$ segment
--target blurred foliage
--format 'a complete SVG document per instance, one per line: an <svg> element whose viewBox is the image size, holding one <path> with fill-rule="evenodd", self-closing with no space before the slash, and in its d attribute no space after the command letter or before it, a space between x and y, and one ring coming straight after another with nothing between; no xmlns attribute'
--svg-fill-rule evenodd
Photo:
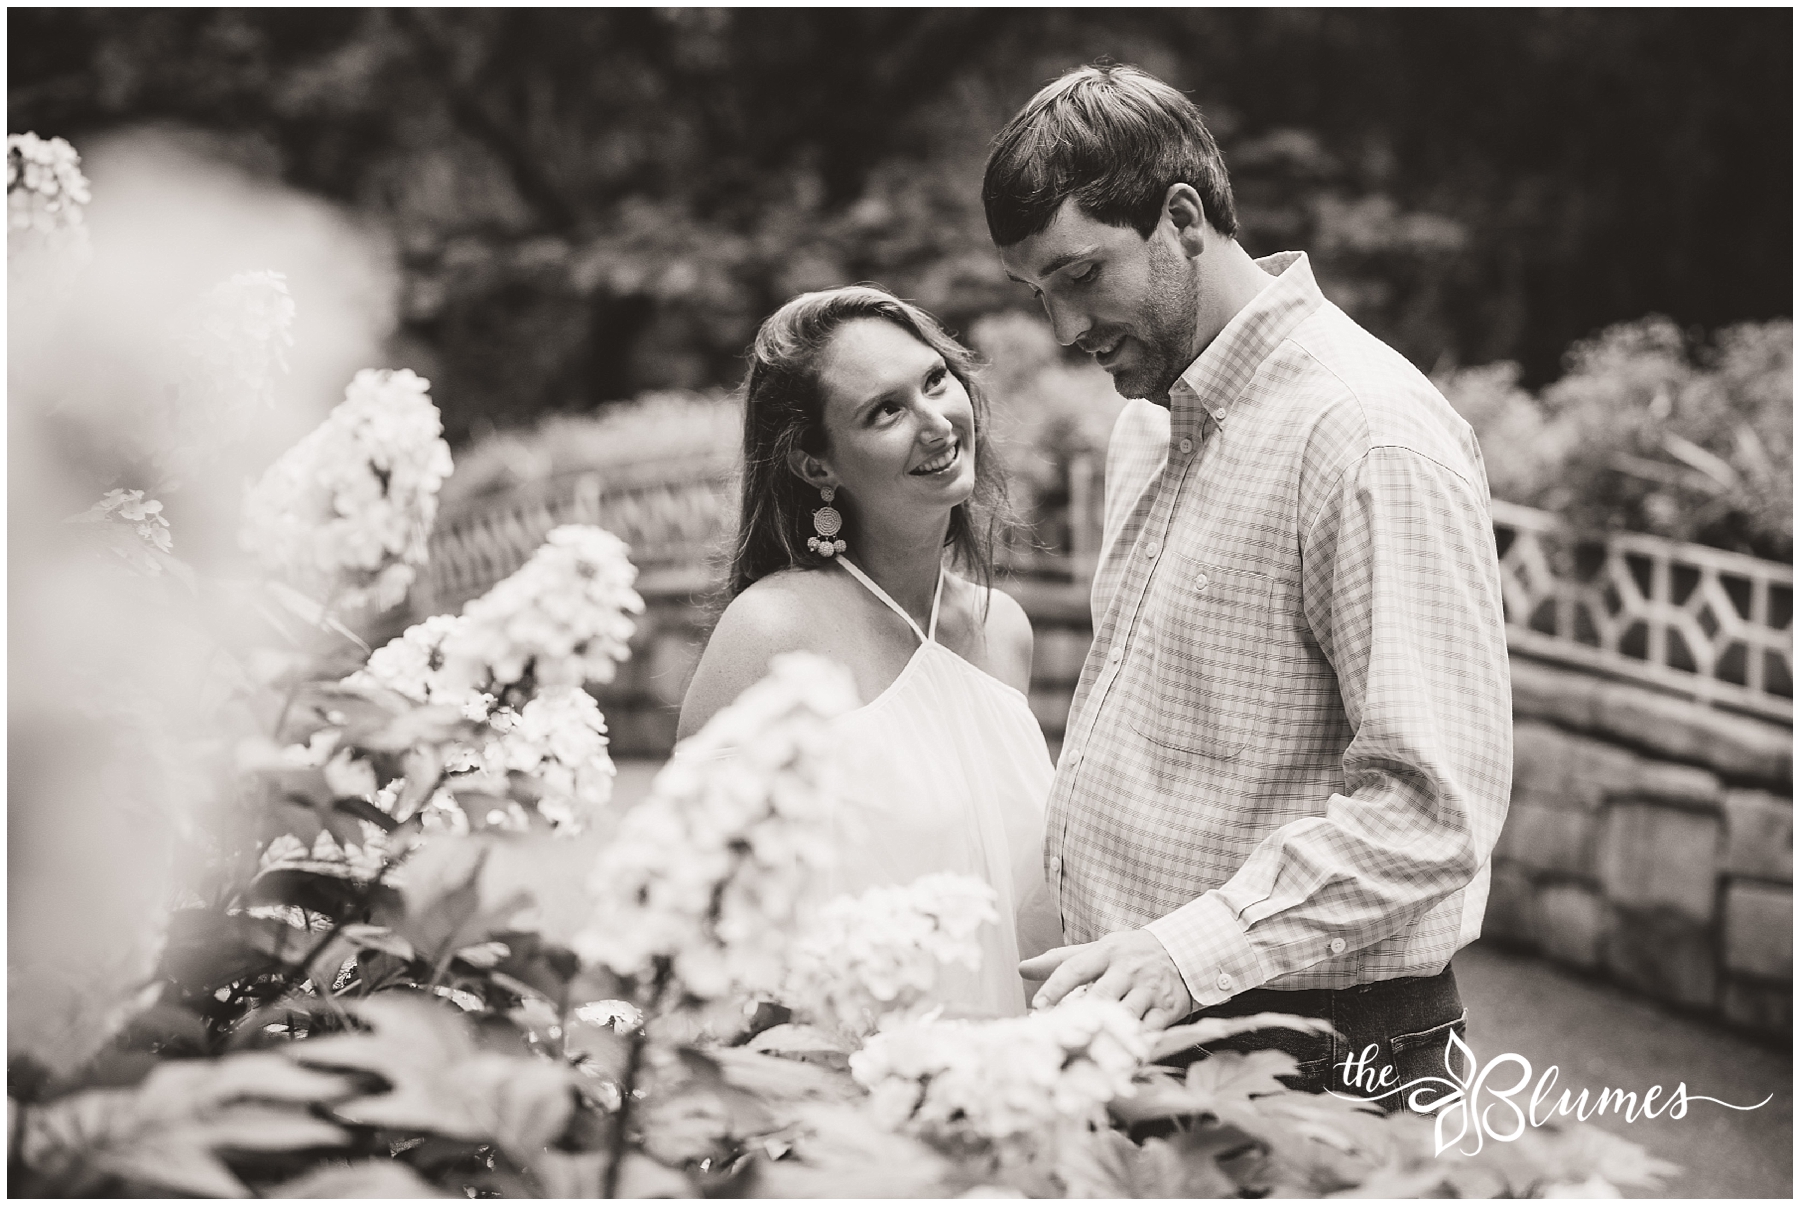
<svg viewBox="0 0 1800 1206"><path fill-rule="evenodd" d="M1791 190L1767 166L1791 160L1791 14L1785 11L827 10L29 10L9 12L11 128L85 141L141 122L174 123L236 162L347 204L393 232L404 264L403 324L393 357L434 380L451 441L652 390L732 385L757 320L794 291L872 278L918 300L967 333L981 316L1031 305L998 271L976 200L987 139L1044 79L1101 55L1138 63L1193 92L1223 142L1251 252L1309 249L1327 293L1420 365L1515 360L1532 387L1553 377L1564 347L1609 323L1655 311L1706 329L1790 312Z"/></svg>
<svg viewBox="0 0 1800 1206"><path fill-rule="evenodd" d="M1519 386L1519 366L1506 362L1442 374L1438 385L1478 432L1494 496L1555 511L1580 528L1643 532L1791 562L1793 530L1793 333L1791 321L1736 324L1707 339L1686 335L1668 318L1654 316L1608 328L1569 350L1565 375L1535 396Z"/></svg>

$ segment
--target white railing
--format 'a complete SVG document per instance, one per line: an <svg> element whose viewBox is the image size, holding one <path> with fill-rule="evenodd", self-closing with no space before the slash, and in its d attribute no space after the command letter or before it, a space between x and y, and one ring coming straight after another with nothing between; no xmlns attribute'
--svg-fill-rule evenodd
<svg viewBox="0 0 1800 1206"><path fill-rule="evenodd" d="M566 473L466 501L440 514L430 540L430 561L408 600L414 617L453 610L516 570L556 525L570 523L596 524L616 534L628 545L642 585L665 579L705 590L707 560L734 523L737 506L734 454L714 457L643 461L596 471Z"/></svg>
<svg viewBox="0 0 1800 1206"><path fill-rule="evenodd" d="M1555 515L1495 500L1493 510L1510 647L1518 653L1659 686L1708 703L1792 723L1792 566L1629 532L1600 535L1572 532Z"/></svg>
<svg viewBox="0 0 1800 1206"><path fill-rule="evenodd" d="M1518 654L1656 686L1712 704L1792 723L1792 566L1638 534L1591 535L1573 532L1552 514L1495 500L1493 514L1509 645ZM718 567L710 561L736 521L734 454L709 458L639 462L596 472L568 473L467 502L441 515L431 540L431 561L411 597L414 616L451 610L515 570L558 523L598 523L626 541L649 589L707 590ZM1071 467L1068 513L1057 526L1068 547L1048 554L1011 549L1004 560L1024 577L1064 580L1084 596L1098 554L1101 494L1096 466L1084 459Z"/></svg>

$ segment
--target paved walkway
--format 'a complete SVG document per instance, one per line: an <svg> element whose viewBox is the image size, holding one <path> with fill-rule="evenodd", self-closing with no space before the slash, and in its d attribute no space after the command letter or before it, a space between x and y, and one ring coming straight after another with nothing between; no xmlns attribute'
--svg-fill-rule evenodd
<svg viewBox="0 0 1800 1206"><path fill-rule="evenodd" d="M1592 1122L1641 1144L1684 1170L1655 1196L1674 1198L1788 1198L1792 1196L1792 1053L1757 1044L1703 1020L1675 1015L1629 992L1542 961L1478 943L1455 956L1454 968L1470 1015L1470 1042L1482 1061L1507 1051L1529 1059L1537 1076L1550 1065L1558 1066L1557 1092L1616 1088L1642 1095L1652 1085L1662 1085L1664 1098L1682 1081L1688 1091L1747 1105L1774 1094L1770 1103L1750 1112L1731 1111L1707 1102L1692 1102L1685 1119L1640 1119L1633 1124L1607 1115ZM621 804L637 800L646 792L658 763L621 762L615 791Z"/></svg>
<svg viewBox="0 0 1800 1206"><path fill-rule="evenodd" d="M1622 989L1532 957L1515 954L1478 942L1457 955L1453 964L1470 1016L1470 1042L1481 1061L1507 1051L1529 1059L1536 1079L1550 1064L1559 1067L1556 1096L1563 1090L1615 1088L1642 1095L1652 1085L1662 1085L1664 1098L1682 1081L1689 1091L1741 1105L1752 1105L1773 1093L1773 1099L1759 1109L1742 1113L1703 1101L1691 1102L1685 1119L1643 1118L1632 1124L1610 1116L1589 1121L1638 1143L1685 1170L1654 1196L1676 1198L1790 1198L1792 1194L1792 1126L1793 1084L1791 1051L1758 1044L1704 1020L1677 1015Z"/></svg>

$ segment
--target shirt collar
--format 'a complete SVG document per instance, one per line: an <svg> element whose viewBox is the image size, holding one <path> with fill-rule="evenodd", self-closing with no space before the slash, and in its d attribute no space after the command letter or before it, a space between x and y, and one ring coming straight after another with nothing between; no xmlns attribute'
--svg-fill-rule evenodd
<svg viewBox="0 0 1800 1206"><path fill-rule="evenodd" d="M1173 426L1184 427L1199 423L1203 414L1220 423L1262 363L1305 317L1324 301L1304 252L1280 252L1253 261L1275 279L1234 317L1179 377L1170 390Z"/></svg>

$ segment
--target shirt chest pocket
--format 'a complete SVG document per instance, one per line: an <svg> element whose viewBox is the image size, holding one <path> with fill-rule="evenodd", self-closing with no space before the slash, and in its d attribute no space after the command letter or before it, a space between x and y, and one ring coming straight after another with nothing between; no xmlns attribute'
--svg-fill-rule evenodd
<svg viewBox="0 0 1800 1206"><path fill-rule="evenodd" d="M1224 759L1234 758L1259 734L1268 734L1274 673L1271 640L1275 579L1253 571L1227 568L1176 554L1165 562L1152 582L1139 629L1149 663L1149 681L1138 695L1148 707L1136 710L1132 726L1149 741L1172 749Z"/></svg>

